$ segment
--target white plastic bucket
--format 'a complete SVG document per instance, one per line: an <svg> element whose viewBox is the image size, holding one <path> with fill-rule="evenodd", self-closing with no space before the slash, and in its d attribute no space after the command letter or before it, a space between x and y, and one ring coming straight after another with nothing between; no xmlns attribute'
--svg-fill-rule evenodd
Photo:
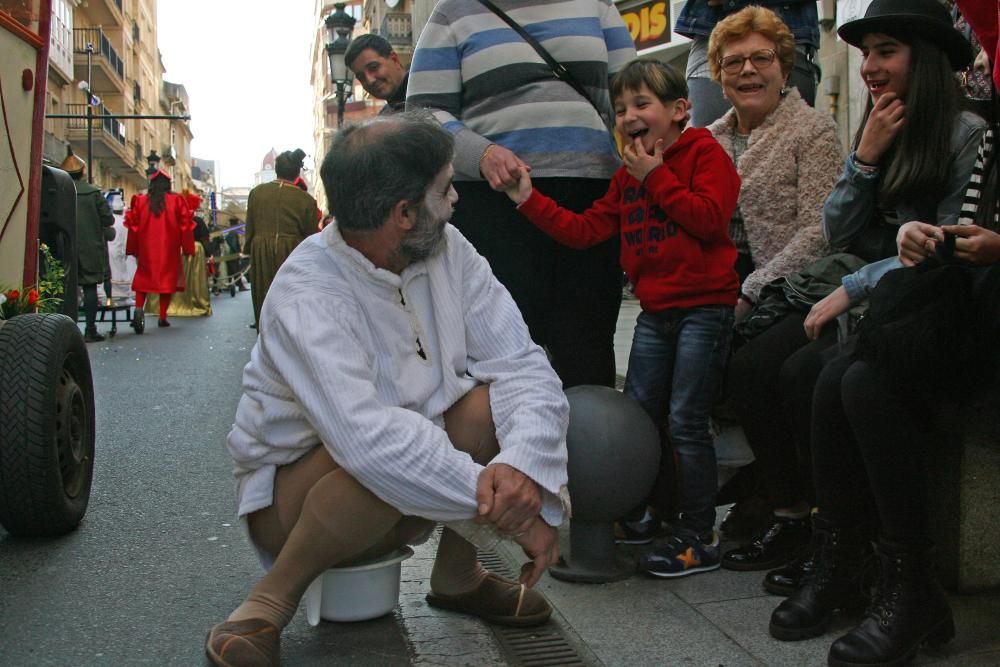
<svg viewBox="0 0 1000 667"><path fill-rule="evenodd" d="M361 621L379 617L390 612L398 603L402 562L414 554L410 547L402 547L377 560L348 567L331 568L311 583L305 594L307 620L312 627L318 625L320 619L339 622Z"/></svg>

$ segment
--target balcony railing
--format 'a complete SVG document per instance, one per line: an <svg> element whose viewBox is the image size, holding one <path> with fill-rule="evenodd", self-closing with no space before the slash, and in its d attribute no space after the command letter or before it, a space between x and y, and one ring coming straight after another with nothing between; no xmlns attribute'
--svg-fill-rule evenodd
<svg viewBox="0 0 1000 667"><path fill-rule="evenodd" d="M379 34L394 45L412 45L412 19L410 13L390 12L384 15L379 31Z"/></svg>
<svg viewBox="0 0 1000 667"><path fill-rule="evenodd" d="M87 54L87 45L92 43L95 55L105 58L109 66L117 73L120 78L124 79L124 63L101 28L77 28L73 30L74 36L74 53Z"/></svg>
<svg viewBox="0 0 1000 667"><path fill-rule="evenodd" d="M101 128L115 141L122 146L126 145L124 126L120 121L114 118L99 118L92 121L94 129ZM86 115L87 104L67 104L67 113L82 116ZM67 125L71 129L87 129L87 118L70 118ZM113 113L102 104L94 108L94 115L104 115Z"/></svg>

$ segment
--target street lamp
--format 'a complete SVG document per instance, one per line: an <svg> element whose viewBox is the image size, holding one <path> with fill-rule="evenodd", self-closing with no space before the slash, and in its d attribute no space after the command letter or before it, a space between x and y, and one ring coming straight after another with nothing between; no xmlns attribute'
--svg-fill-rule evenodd
<svg viewBox="0 0 1000 667"><path fill-rule="evenodd" d="M92 59L94 51L93 43L87 41L86 45L87 61L87 80L79 82L78 87L87 95L86 110L87 134L87 173L88 183L93 184L93 107L99 103L99 99L93 93L90 88L90 81L92 81Z"/></svg>
<svg viewBox="0 0 1000 667"><path fill-rule="evenodd" d="M338 129L343 125L344 105L352 90L352 73L345 62L345 55L351 40L353 28L357 20L345 11L345 3L334 3L335 11L324 19L327 33L326 49L328 56L331 79L336 88L337 110L337 125Z"/></svg>
<svg viewBox="0 0 1000 667"><path fill-rule="evenodd" d="M158 169L161 158L159 155L157 155L154 149L151 149L150 154L145 157L148 163L147 175L151 175Z"/></svg>

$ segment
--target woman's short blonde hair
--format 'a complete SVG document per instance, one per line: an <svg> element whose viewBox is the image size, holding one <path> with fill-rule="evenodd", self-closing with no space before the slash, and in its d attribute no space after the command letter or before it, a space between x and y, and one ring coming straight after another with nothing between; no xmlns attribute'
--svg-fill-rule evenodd
<svg viewBox="0 0 1000 667"><path fill-rule="evenodd" d="M792 32L777 14L769 9L758 6L749 6L723 19L717 24L710 35L708 47L708 60L712 79L721 82L721 69L720 60L726 45L754 33L758 33L775 43L776 56L784 74L790 73L794 64L795 52L795 41Z"/></svg>

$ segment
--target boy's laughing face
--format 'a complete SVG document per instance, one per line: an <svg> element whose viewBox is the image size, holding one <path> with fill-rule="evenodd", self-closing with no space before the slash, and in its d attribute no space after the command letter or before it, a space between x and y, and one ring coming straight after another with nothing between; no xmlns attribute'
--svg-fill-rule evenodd
<svg viewBox="0 0 1000 667"><path fill-rule="evenodd" d="M670 146L680 134L683 128L680 122L687 117L687 100L680 99L663 102L643 82L637 90L624 89L618 99L614 103L617 130L627 143L632 143L639 137L646 152L652 154L657 140L662 139L664 149Z"/></svg>

